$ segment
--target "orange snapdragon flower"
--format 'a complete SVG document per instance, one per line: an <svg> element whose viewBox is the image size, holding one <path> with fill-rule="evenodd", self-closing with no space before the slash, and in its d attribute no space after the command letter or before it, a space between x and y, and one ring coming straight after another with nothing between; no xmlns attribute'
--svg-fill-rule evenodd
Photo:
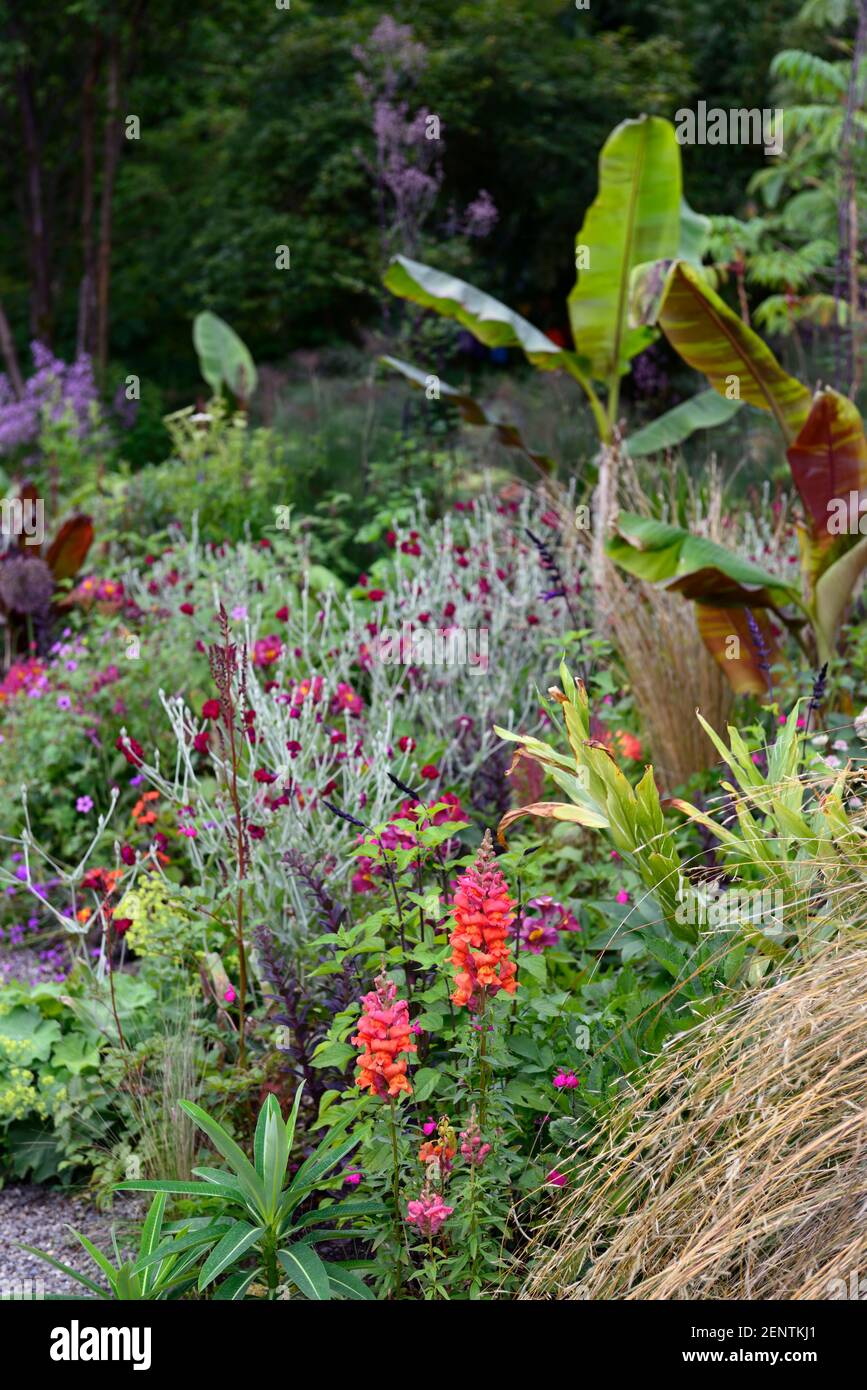
<svg viewBox="0 0 867 1390"><path fill-rule="evenodd" d="M486 997L493 997L501 990L514 995L516 988L516 966L510 956L509 929L515 919L514 906L504 876L495 863L490 831L486 831L475 862L460 876L452 905L453 926L451 931L452 961L455 971L455 988L451 997L455 1003L477 1011Z"/></svg>
<svg viewBox="0 0 867 1390"><path fill-rule="evenodd" d="M371 1095L393 1098L404 1092L411 1096L412 1088L407 1076L407 1056L418 1050L411 1040L407 1001L397 999L397 986L383 975L375 979L375 990L362 998L363 1011L357 1033L350 1041L362 1050L357 1062L359 1072L355 1084L368 1090Z"/></svg>

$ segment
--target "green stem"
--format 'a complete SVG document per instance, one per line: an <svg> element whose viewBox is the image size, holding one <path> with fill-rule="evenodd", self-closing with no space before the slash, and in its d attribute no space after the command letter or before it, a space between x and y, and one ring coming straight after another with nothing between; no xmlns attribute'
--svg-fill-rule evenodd
<svg viewBox="0 0 867 1390"><path fill-rule="evenodd" d="M488 1074L488 1068L486 1060L487 1052L487 1037L485 1019L485 996L483 995L479 1018L480 1027L479 1068L479 1125L484 1126L486 1115L486 1105Z"/></svg>
<svg viewBox="0 0 867 1390"><path fill-rule="evenodd" d="M399 1181L400 1177L397 1134L395 1100L390 1098L390 1126L393 1163L392 1184L392 1190L394 1206L396 1241L397 1239L397 1295L401 1294L401 1260L402 1228L400 1205Z"/></svg>

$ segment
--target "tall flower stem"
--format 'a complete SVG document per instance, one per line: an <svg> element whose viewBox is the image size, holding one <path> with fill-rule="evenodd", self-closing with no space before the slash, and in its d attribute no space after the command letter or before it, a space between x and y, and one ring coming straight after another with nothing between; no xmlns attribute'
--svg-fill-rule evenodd
<svg viewBox="0 0 867 1390"><path fill-rule="evenodd" d="M393 1196L398 1257L397 1262L397 1293L400 1294L402 1286L400 1259L400 1249L402 1241L402 1227L400 1205L400 1192L399 1188L400 1178L395 1099L391 1097L389 1110L390 1116L390 1128L393 1166L392 1179L392 1192Z"/></svg>
<svg viewBox="0 0 867 1390"><path fill-rule="evenodd" d="M488 1078L487 1051L487 1029L485 1019L485 997L483 994L479 1014L480 1039L479 1052L479 1122L481 1126L485 1124Z"/></svg>

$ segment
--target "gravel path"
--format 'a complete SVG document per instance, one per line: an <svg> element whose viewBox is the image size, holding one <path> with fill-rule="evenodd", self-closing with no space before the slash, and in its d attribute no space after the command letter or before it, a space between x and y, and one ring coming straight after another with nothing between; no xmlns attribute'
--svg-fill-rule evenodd
<svg viewBox="0 0 867 1390"><path fill-rule="evenodd" d="M18 1249L12 1242L21 1241L37 1246L78 1271L93 1277L96 1267L68 1227L68 1222L88 1237L114 1261L111 1240L112 1224L117 1228L118 1242L123 1253L125 1229L141 1208L134 1198L126 1205L117 1197L112 1213L98 1212L86 1198L34 1185L16 1184L0 1190L0 1295L28 1294L31 1290L38 1295L40 1280L43 1293L87 1295L85 1289L37 1257Z"/></svg>

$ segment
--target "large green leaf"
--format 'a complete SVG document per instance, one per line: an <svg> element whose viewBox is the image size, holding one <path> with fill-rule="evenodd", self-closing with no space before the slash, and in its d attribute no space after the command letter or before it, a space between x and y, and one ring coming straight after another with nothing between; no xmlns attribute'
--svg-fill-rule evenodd
<svg viewBox="0 0 867 1390"><path fill-rule="evenodd" d="M633 457L640 457L674 447L699 429L711 428L728 420L737 412L743 402L722 397L711 387L673 408L657 419L634 433L624 443L625 450Z"/></svg>
<svg viewBox="0 0 867 1390"><path fill-rule="evenodd" d="M309 1245L297 1244L278 1251L278 1258L284 1269L290 1278L307 1298L313 1300L328 1300L332 1297L328 1271L323 1261Z"/></svg>
<svg viewBox="0 0 867 1390"><path fill-rule="evenodd" d="M599 156L599 187L576 240L576 247L587 249L588 267L578 269L578 278L568 301L572 333L578 352L590 361L593 378L610 383L628 369L629 360L652 341L656 333L646 325L630 327L627 321L630 278L635 265L677 255L680 242L682 178L680 149L671 123L661 118L644 116L621 123L608 137Z"/></svg>
<svg viewBox="0 0 867 1390"><path fill-rule="evenodd" d="M539 469L546 474L555 470L554 462L549 456L530 450L515 424L500 421L491 416L477 399L456 389L437 377L435 386L439 397L456 406L462 418L468 423L492 428L499 442L506 447L521 451ZM400 359L385 355L380 359L384 364L397 371L415 387L427 391L432 380L432 374L427 373Z"/></svg>
<svg viewBox="0 0 867 1390"><path fill-rule="evenodd" d="M327 1262L325 1266L331 1288L332 1295L352 1301L375 1301L375 1295L354 1272L334 1263Z"/></svg>
<svg viewBox="0 0 867 1390"><path fill-rule="evenodd" d="M657 520L630 513L619 513L616 524L617 534L609 539L605 550L617 564L640 579L661 584L687 598L728 606L734 605L783 607L801 602L798 591L757 566L711 541L693 536L686 530Z"/></svg>
<svg viewBox="0 0 867 1390"><path fill-rule="evenodd" d="M266 1202L264 1186L257 1172L238 1145L214 1119L198 1105L187 1101L180 1101L181 1107L205 1133L210 1139L216 1149L226 1160L234 1172L247 1200L264 1213Z"/></svg>
<svg viewBox="0 0 867 1390"><path fill-rule="evenodd" d="M772 413L789 443L794 439L807 419L812 398L808 389L784 371L766 344L740 319L709 286L698 269L682 260L668 266L642 267L640 282L632 285L632 309L646 322L657 322L683 360L706 376L719 395L732 395Z"/></svg>
<svg viewBox="0 0 867 1390"><path fill-rule="evenodd" d="M151 1254L159 1245L166 1202L166 1193L158 1193L154 1196L142 1229L137 1258L137 1262ZM145 1275L142 1281L143 1292L147 1293L153 1282L155 1271L149 1270Z"/></svg>
<svg viewBox="0 0 867 1390"><path fill-rule="evenodd" d="M250 400L256 389L257 373L251 354L241 339L227 323L214 313L207 311L198 314L194 320L193 338L202 374L216 396L225 384L237 399L245 403Z"/></svg>
<svg viewBox="0 0 867 1390"><path fill-rule="evenodd" d="M208 1257L199 1275L198 1287L200 1291L216 1278L226 1269L239 1260L259 1239L263 1233L263 1228L259 1226L255 1227L244 1221L238 1221L233 1224Z"/></svg>
<svg viewBox="0 0 867 1390"><path fill-rule="evenodd" d="M576 354L560 347L527 320L492 297L454 276L398 254L393 260L384 277L384 284L395 294L458 322L488 347L520 347L532 364L546 370L566 368L574 373L583 370Z"/></svg>

